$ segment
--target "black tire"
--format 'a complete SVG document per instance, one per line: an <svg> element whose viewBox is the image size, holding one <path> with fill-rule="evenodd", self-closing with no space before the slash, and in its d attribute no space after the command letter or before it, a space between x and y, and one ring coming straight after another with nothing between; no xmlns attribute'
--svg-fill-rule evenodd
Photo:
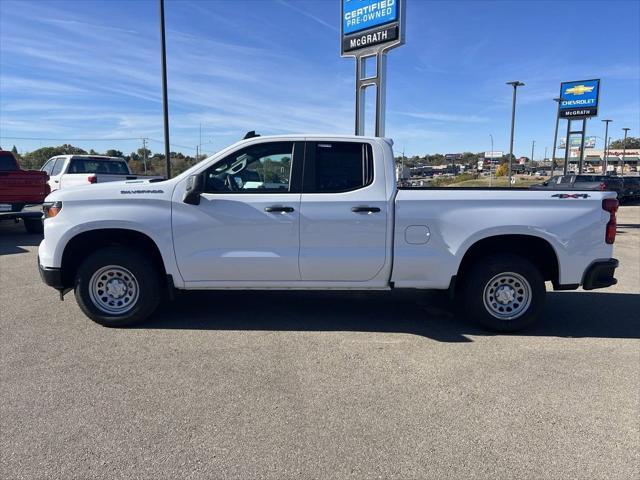
<svg viewBox="0 0 640 480"><path fill-rule="evenodd" d="M113 246L99 250L90 255L81 265L76 275L75 282L75 293L76 299L82 311L93 321L107 327L119 327L128 326L146 319L154 312L161 300L161 291L160 274L153 264L153 261L141 252L129 248ZM126 290L124 294L118 289L120 297L110 296L106 290L110 282L115 283L115 287ZM119 312L108 311L104 308L122 308L128 310ZM124 302L129 304L119 306L115 304ZM109 301L113 305L106 305ZM137 292L135 297L132 292Z"/></svg>
<svg viewBox="0 0 640 480"><path fill-rule="evenodd" d="M24 226L28 234L42 234L44 229L43 228L43 221L39 218L24 218L23 220Z"/></svg>
<svg viewBox="0 0 640 480"><path fill-rule="evenodd" d="M462 303L466 314L488 329L500 332L516 332L534 323L544 303L546 294L544 280L538 269L528 260L520 256L512 254L496 254L480 259L469 268L461 280Z"/></svg>

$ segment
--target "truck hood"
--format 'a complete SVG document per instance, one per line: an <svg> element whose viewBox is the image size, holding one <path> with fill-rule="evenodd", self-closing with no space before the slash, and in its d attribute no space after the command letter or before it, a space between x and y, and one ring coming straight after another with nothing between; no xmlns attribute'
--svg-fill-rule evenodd
<svg viewBox="0 0 640 480"><path fill-rule="evenodd" d="M46 202L91 200L118 199L135 196L146 197L156 197L168 194L170 196L175 184L175 179L160 181L141 180L130 180L110 182L66 188L54 191L45 200Z"/></svg>

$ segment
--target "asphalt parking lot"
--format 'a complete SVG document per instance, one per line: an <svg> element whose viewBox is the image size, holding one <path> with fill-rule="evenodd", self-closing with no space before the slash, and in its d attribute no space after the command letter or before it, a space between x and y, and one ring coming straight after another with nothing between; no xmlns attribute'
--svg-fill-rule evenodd
<svg viewBox="0 0 640 480"><path fill-rule="evenodd" d="M0 223L0 392L0 476L7 479L70 478L430 478L631 479L640 477L640 205L621 207L615 256L621 260L617 286L602 291L551 292L541 320L535 328L516 335L491 335L452 313L443 295L222 292L184 294L163 308L152 321L132 329L106 329L91 322L81 314L71 293L60 303L55 292L41 283L35 266L39 236L26 235L21 225Z"/></svg>

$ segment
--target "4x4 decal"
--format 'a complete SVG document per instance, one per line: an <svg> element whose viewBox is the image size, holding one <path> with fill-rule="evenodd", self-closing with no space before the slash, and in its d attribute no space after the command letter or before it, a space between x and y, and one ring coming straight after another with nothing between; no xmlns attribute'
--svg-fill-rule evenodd
<svg viewBox="0 0 640 480"><path fill-rule="evenodd" d="M572 198L581 198L585 199L590 197L590 195L588 194L574 194L558 193L560 194L556 194L552 195L552 197L556 197L561 199Z"/></svg>

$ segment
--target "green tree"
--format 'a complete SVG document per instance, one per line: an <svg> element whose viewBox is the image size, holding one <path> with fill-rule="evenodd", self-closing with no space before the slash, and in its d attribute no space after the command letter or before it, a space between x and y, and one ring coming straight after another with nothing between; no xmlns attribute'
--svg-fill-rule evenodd
<svg viewBox="0 0 640 480"><path fill-rule="evenodd" d="M626 142L626 149L640 149L640 137L627 137ZM610 142L610 148L615 149L620 149L624 148L624 139L618 139Z"/></svg>
<svg viewBox="0 0 640 480"><path fill-rule="evenodd" d="M113 149L108 149L105 154L106 156L113 157L124 157L123 152Z"/></svg>

